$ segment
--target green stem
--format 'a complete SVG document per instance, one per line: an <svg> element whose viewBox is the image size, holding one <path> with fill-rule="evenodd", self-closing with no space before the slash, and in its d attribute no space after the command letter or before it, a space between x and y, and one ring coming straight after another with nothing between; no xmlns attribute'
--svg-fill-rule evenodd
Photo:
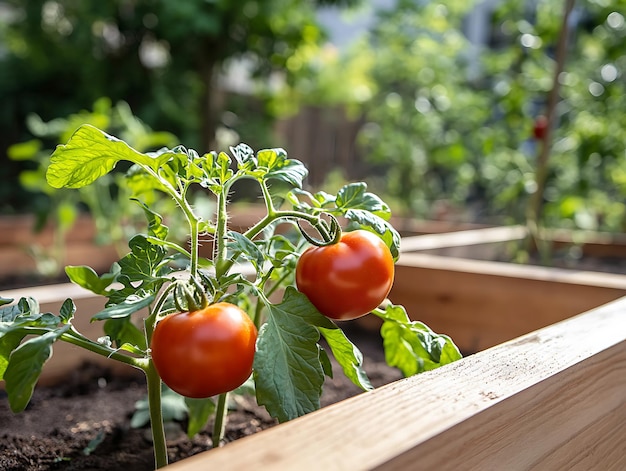
<svg viewBox="0 0 626 471"><path fill-rule="evenodd" d="M221 393L218 398L218 402L215 417L215 421L213 429L212 443L213 448L218 448L224 436L226 422L227 406L228 393Z"/></svg>
<svg viewBox="0 0 626 471"><path fill-rule="evenodd" d="M149 345L151 340L152 334L156 325L156 323L159 318L163 313L164 309L163 308L168 297L171 292L176 289L176 283L172 282L160 294L151 310L150 314L144 321L144 325L146 336L147 344Z"/></svg>
<svg viewBox="0 0 626 471"><path fill-rule="evenodd" d="M190 268L191 276L195 277L197 275L198 261L198 251L199 243L198 238L199 222L186 198L186 191L188 187L181 184L180 191L171 185L167 180L163 178L156 172L149 167L142 165L142 167L145 171L156 179L162 184L164 189L169 195L178 205L184 213L190 227L191 244L190 257Z"/></svg>
<svg viewBox="0 0 626 471"><path fill-rule="evenodd" d="M118 351L92 341L73 329L61 335L61 340L81 347L98 354L124 363L142 370L146 373L150 417L156 468L161 468L167 465L168 459L165 435L163 424L161 397L161 380L151 360L143 358L136 358L123 354Z"/></svg>
<svg viewBox="0 0 626 471"><path fill-rule="evenodd" d="M198 268L198 262L199 242L198 238L199 226L197 218L193 214L190 209L189 219L191 244L190 253L191 256L190 261L190 276L196 279Z"/></svg>
<svg viewBox="0 0 626 471"><path fill-rule="evenodd" d="M260 182L260 185L265 204L267 209L268 215L273 216L276 211L273 201L265 180Z"/></svg>
<svg viewBox="0 0 626 471"><path fill-rule="evenodd" d="M149 412L151 425L155 463L157 469L167 466L168 462L167 447L164 427L163 422L162 407L161 384L161 380L151 359L146 372L148 395Z"/></svg>
<svg viewBox="0 0 626 471"><path fill-rule="evenodd" d="M148 241L153 242L158 245L162 245L163 246L174 250L191 259L192 258L192 254L176 243L169 241L160 239L156 237L148 236L147 239Z"/></svg>
<svg viewBox="0 0 626 471"><path fill-rule="evenodd" d="M216 247L215 260L215 269L216 277L218 280L225 275L232 266L233 262L227 259L226 235L227 227L227 218L228 218L226 206L227 201L228 187L225 186L217 197L217 222L215 238Z"/></svg>
<svg viewBox="0 0 626 471"><path fill-rule="evenodd" d="M66 342L80 347L105 357L113 359L139 369L146 371L147 367L147 361L143 358L137 358L121 353L117 350L93 341L85 337L77 331L72 328L71 330L61 335L60 339Z"/></svg>
<svg viewBox="0 0 626 471"><path fill-rule="evenodd" d="M298 211L286 210L278 210L267 214L267 215L246 231L243 235L248 238L252 239L265 229L271 223L279 219L293 219L297 220L299 219L307 221L312 225L317 228L319 227L319 217L315 215L312 215Z"/></svg>
<svg viewBox="0 0 626 471"><path fill-rule="evenodd" d="M243 235L248 239L252 239L265 229L271 223L279 219L301 219L307 221L321 232L325 239L330 239L330 235L327 232L319 223L319 217L314 215L297 211L282 210L278 211L270 212L263 218L247 230ZM224 203L224 209L220 210L218 205L218 224L215 238L218 245L215 264L216 268L216 276L218 279L229 271L235 263L237 257L235 256L230 259L226 259L224 237L220 236L222 230L225 234L225 228L226 216L224 219L224 228L220 229L220 213L226 215L225 202Z"/></svg>

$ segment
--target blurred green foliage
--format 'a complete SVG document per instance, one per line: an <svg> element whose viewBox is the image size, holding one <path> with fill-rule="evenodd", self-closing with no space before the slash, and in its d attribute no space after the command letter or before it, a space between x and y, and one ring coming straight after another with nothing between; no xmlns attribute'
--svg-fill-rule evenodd
<svg viewBox="0 0 626 471"><path fill-rule="evenodd" d="M38 114L45 122L89 107L100 97L107 96L114 102L126 101L139 118L154 129L165 129L176 135L188 146L206 151L212 149L217 128L233 130L254 147L271 146L270 127L264 125L267 114L257 121L249 108L224 96L217 87L221 72L234 60L242 59L255 80L288 70L284 64L302 48L323 41L324 35L315 15L317 6L324 3L348 7L359 0L275 0L271 1L225 0L186 2L163 0L112 0L101 2L66 0L2 0L0 5L0 154L3 158L8 146L31 138L24 123L30 113ZM0 189L0 213L22 211L32 206L34 196L20 188L7 185ZM21 163L7 162L2 175L10 181L24 168Z"/></svg>
<svg viewBox="0 0 626 471"><path fill-rule="evenodd" d="M363 152L377 169L370 182L399 201L409 214L423 218L444 217L494 223L524 223L530 195L535 191L538 143L533 134L533 125L538 116L545 114L547 97L553 85L555 48L563 19L564 3L550 0L485 2L461 0L433 1L400 0L391 8L379 11L371 29L364 38L343 54L330 49L306 62L289 89L277 97L277 109L293 111L298 103L313 105L344 103L364 124L358 137ZM564 74L560 76L560 100L557 106L547 184L543 197L543 224L547 226L626 231L626 112L626 49L625 0L578 0L571 18ZM484 11L485 25L474 26L476 9Z"/></svg>
<svg viewBox="0 0 626 471"><path fill-rule="evenodd" d="M28 128L35 138L9 147L7 156L14 161L29 161L33 168L24 170L19 174L20 185L34 194L46 194L45 204L36 213L36 229L43 227L46 223L52 223L55 230L55 243L50 247L29 247L37 262L39 272L47 276L57 275L63 266L65 234L71 229L80 213L88 210L96 226L96 243L114 245L120 254L126 253L128 239L146 224L143 208L130 198L135 196L165 214L177 214L173 207L175 203L168 198L157 198L154 192L146 192L139 195L132 194L129 185L124 184L125 173L121 167L97 180L93 185L75 190L52 188L46 181L45 175L54 147L59 144L66 144L75 130L82 124L90 124L122 139L141 152L178 145L178 139L171 133L153 131L133 114L127 102L119 102L113 106L108 98L101 98L94 103L93 110L84 110L66 117L45 122L37 115L29 115L27 119ZM184 226L184 221L167 221L171 226L174 236L185 233L177 229ZM204 208L210 212L213 208Z"/></svg>
<svg viewBox="0 0 626 471"><path fill-rule="evenodd" d="M545 112L547 96L553 86L554 52L563 14L563 3L550 0L484 2L475 0L418 1L398 0L392 7L379 11L369 33L345 52L324 44L325 36L315 17L315 7L323 2L345 6L358 1L300 2L295 0L255 1L169 2L162 0L86 2L32 0L25 4L15 0L7 1L18 14L0 26L9 53L0 58L0 97L5 105L0 111L0 147L29 138L22 126L31 110L47 121L88 106L100 96L127 101L141 119L155 129L169 129L192 147L203 148L217 128L220 142L232 145L241 137L258 147L276 145L271 130L272 117L294 115L302 105L347 107L349 115L364 123L358 137L360 147L376 170L369 183L398 201L409 214L420 217L445 217L495 223L524 223L529 197L535 190L538 143L533 136L533 122ZM578 0L571 19L565 70L560 77L560 100L557 106L541 222L546 226L626 231L626 41L626 0ZM217 73L238 57L253 71L253 96L215 95ZM485 11L482 42L469 37L477 8ZM16 207L12 194L0 194L4 206ZM275 82L261 80L278 74L285 87L274 88Z"/></svg>
<svg viewBox="0 0 626 471"><path fill-rule="evenodd" d="M394 10L382 12L369 40L373 63L371 71L378 92L363 106L367 122L360 137L372 159L389 167L387 190L402 198L416 215L431 216L438 200L445 200L479 220L523 223L529 194L533 192L537 147L532 132L534 119L544 112L554 73L554 50L563 15L563 2L540 0L533 2L502 1L496 4L491 16L490 36L484 45L471 44L461 31L475 2L451 1L443 2L399 2ZM544 197L543 224L552 227L576 227L584 229L626 230L624 180L626 165L626 29L624 22L626 1L577 1L572 20L564 73L560 75L561 99L557 106L549 175Z"/></svg>

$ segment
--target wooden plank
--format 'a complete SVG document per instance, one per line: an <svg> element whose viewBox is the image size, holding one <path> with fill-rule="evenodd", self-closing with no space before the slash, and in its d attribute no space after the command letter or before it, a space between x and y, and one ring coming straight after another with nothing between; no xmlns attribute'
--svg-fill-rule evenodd
<svg viewBox="0 0 626 471"><path fill-rule="evenodd" d="M447 233L412 236L403 238L401 244L401 252L410 252L462 246L467 246L500 242L506 242L523 238L527 233L526 227L521 226L501 226L495 227L458 231Z"/></svg>
<svg viewBox="0 0 626 471"><path fill-rule="evenodd" d="M58 313L63 302L68 298L72 298L77 308L73 324L82 334L91 339L95 340L103 335L103 324L99 322L90 322L91 317L104 308L106 298L95 295L89 291L71 283L43 286L0 292L1 296L18 300L22 297L32 297L38 300L42 312ZM109 359L65 342L56 342L53 347L53 355L43 368L38 385L53 385L66 378L71 371L85 362L97 363L109 368L114 372L121 375L132 374L136 371L130 366ZM0 390L4 383L0 381ZM142 313L136 316L141 317Z"/></svg>
<svg viewBox="0 0 626 471"><path fill-rule="evenodd" d="M412 319L423 321L437 332L449 334L464 352L476 352L539 328L544 327L626 295L626 276L606 273L589 272L473 260L414 253L402 253L396 268L396 278L389 297L392 302L403 305ZM364 319L372 329L381 324L371 316Z"/></svg>
<svg viewBox="0 0 626 471"><path fill-rule="evenodd" d="M520 245L527 234L527 228L523 226L500 226L496 227L479 227L474 229L453 231L453 227L442 233L436 233L403 237L401 252L413 252L417 251L440 255L489 260L510 253L504 243ZM626 234L588 231L556 230L543 229L541 235L541 239L553 251L576 247L580 251L580 255L586 257L610 259L626 259Z"/></svg>
<svg viewBox="0 0 626 471"><path fill-rule="evenodd" d="M242 469L269 470L404 470L408 469L475 470L505 469L510 470L555 469L581 470L598 469L626 469L626 374L626 297L615 302L500 345L434 371L411 377L363 394L260 433L171 465L172 471L204 469L238 470Z"/></svg>

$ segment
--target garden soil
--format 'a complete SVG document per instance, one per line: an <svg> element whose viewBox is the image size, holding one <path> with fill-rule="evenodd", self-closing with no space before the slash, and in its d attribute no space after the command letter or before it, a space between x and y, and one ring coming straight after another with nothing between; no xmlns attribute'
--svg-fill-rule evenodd
<svg viewBox="0 0 626 471"><path fill-rule="evenodd" d="M147 471L155 468L149 428L131 428L130 421L137 401L145 398L146 392L145 382L141 375L121 378L115 377L101 367L87 364L71 375L61 384L53 388L37 387L27 410L17 415L10 411L5 392L0 390L0 471L82 470L100 470L131 469L135 471ZM345 332L364 354L364 367L375 387L400 379L401 373L385 364L380 334L352 325ZM229 415L225 439L226 443L270 427L277 423L251 397L237 396ZM210 423L204 431L189 440L184 431L185 423L174 422L167 425L169 461L174 462L211 448ZM344 377L337 364L333 364L335 378L325 381L322 406L333 403L363 392Z"/></svg>

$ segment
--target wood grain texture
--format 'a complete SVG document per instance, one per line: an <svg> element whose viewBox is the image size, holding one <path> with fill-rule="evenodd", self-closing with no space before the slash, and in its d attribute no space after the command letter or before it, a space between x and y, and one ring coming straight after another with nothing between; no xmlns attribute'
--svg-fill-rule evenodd
<svg viewBox="0 0 626 471"><path fill-rule="evenodd" d="M239 470L395 470L418 469L468 470L611 470L626 469L626 358L626 297L617 301L471 356L442 368L393 383L252 436L172 465L172 471L204 469Z"/></svg>
<svg viewBox="0 0 626 471"><path fill-rule="evenodd" d="M498 242L507 242L522 239L527 233L526 228L521 226L497 226L499 227L484 228L445 233L423 235L404 237L401 242L401 250L403 253L444 248L457 247L463 247L466 252L469 246L476 245L490 244Z"/></svg>
<svg viewBox="0 0 626 471"><path fill-rule="evenodd" d="M393 303L404 305L411 319L423 321L435 331L450 335L461 349L467 352L480 351L526 333L552 324L626 295L626 275L520 265L509 263L481 261L416 253L403 253L396 267L396 278L389 298ZM366 320L375 328L379 323L374 318Z"/></svg>

